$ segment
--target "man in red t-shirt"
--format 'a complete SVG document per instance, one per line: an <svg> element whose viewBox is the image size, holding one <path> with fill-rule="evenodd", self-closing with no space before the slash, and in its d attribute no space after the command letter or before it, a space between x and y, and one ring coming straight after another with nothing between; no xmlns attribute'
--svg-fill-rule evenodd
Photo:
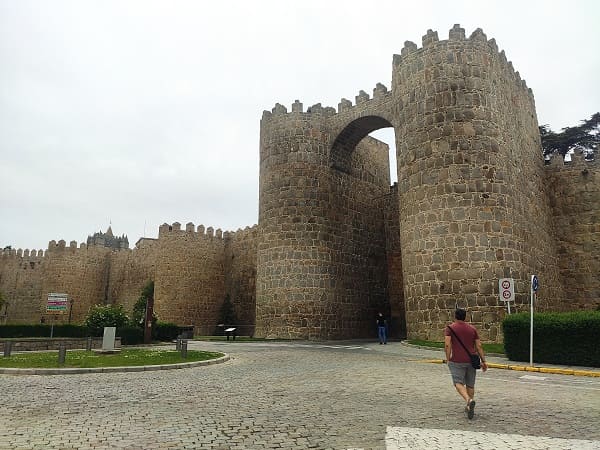
<svg viewBox="0 0 600 450"><path fill-rule="evenodd" d="M473 419L475 403L474 398L474 391L476 371L471 364L470 355L463 346L463 344L471 354L478 353L481 359L481 367L484 372L487 370L487 366L482 346L477 331L475 327L465 322L466 314L466 310L457 308L455 312L455 321L445 329L445 352L450 372L452 376L453 383L457 391L466 402L466 411L469 419ZM458 340L462 341L462 346Z"/></svg>

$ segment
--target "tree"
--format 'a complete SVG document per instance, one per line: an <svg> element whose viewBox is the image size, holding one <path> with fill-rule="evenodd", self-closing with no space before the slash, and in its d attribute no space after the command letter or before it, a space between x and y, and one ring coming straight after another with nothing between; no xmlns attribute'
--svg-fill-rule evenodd
<svg viewBox="0 0 600 450"><path fill-rule="evenodd" d="M539 127L542 143L543 154L546 158L555 153L561 154L564 157L567 153L577 150L583 152L587 159L593 159L600 144L600 112L594 114L587 120L583 120L581 125L573 127L569 127L563 128L561 132L556 133L551 130L548 125L543 125Z"/></svg>
<svg viewBox="0 0 600 450"><path fill-rule="evenodd" d="M84 323L93 335L98 336L102 335L104 327L115 327L119 328L124 326L128 323L129 319L125 313L122 305L93 305L86 318Z"/></svg>
<svg viewBox="0 0 600 450"><path fill-rule="evenodd" d="M1 290L0 293L0 317L2 317L6 320L8 305L8 301L4 296ZM2 311L4 308L4 313L2 313Z"/></svg>
<svg viewBox="0 0 600 450"><path fill-rule="evenodd" d="M221 324L226 325L235 325L237 321L234 306L230 298L229 294L227 294L221 307L219 319Z"/></svg>
<svg viewBox="0 0 600 450"><path fill-rule="evenodd" d="M145 316L146 312L147 302L149 298L153 297L154 289L154 281L149 281L143 288L140 296L136 302L132 310L130 323L134 326L137 326L144 329L144 324ZM152 324L154 328L158 319L153 311L152 320Z"/></svg>

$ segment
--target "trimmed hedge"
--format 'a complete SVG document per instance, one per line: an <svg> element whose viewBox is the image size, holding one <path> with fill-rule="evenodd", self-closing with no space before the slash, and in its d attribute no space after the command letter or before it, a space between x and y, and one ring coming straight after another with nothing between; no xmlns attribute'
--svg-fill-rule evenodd
<svg viewBox="0 0 600 450"><path fill-rule="evenodd" d="M0 326L0 338L28 338L35 337L50 338L51 325L45 324L38 324L32 325L20 324L18 325L4 325ZM172 323L168 323L158 322L153 328L152 339L160 341L172 341L181 333L181 329L184 328ZM53 337L85 337L93 335L86 326L67 324L55 324L53 332ZM121 337L123 345L133 345L143 343L143 328L128 325L117 328L117 336Z"/></svg>
<svg viewBox="0 0 600 450"><path fill-rule="evenodd" d="M600 347L598 339L600 335L600 311L578 311L566 313L534 313L534 343L533 354L534 362L567 365L600 367ZM507 357L514 361L529 361L530 323L530 313L517 313L505 317L502 324L504 336L504 346Z"/></svg>
<svg viewBox="0 0 600 450"><path fill-rule="evenodd" d="M121 345L135 345L143 343L144 339L143 329L139 327L135 326L123 326L117 329L117 336L121 336Z"/></svg>
<svg viewBox="0 0 600 450"><path fill-rule="evenodd" d="M33 325L19 324L13 325L4 325L0 326L0 338L7 338L39 337L50 338L51 328L52 326L48 324L37 324ZM86 326L68 324L55 324L53 331L53 337L76 337L76 338L89 336L89 332Z"/></svg>
<svg viewBox="0 0 600 450"><path fill-rule="evenodd" d="M162 322L157 322L153 328L153 339L160 341L171 341L177 338L180 333L180 328L177 324Z"/></svg>

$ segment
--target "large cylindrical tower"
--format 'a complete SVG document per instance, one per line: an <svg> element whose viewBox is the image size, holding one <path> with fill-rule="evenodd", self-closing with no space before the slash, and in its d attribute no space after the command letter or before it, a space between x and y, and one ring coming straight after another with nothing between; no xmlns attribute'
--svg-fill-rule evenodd
<svg viewBox="0 0 600 450"><path fill-rule="evenodd" d="M548 202L541 178L543 166L533 95L492 39L490 42L479 28L467 39L463 29L456 25L450 32L450 40L438 41L437 32L429 31L423 38L423 48L407 41L401 55L395 57L392 89L396 122L400 223L408 333L409 337L440 339L456 304L468 308L471 313L470 319L480 328L483 340L498 340L504 307L498 298L498 278L513 277L517 284L517 307L526 302L529 275L537 272L543 279L548 297L560 298L559 282L554 263L556 254L552 241Z"/></svg>
<svg viewBox="0 0 600 450"><path fill-rule="evenodd" d="M385 307L386 274L384 270L385 254L383 219L372 213L374 205L384 200L384 194L389 192L388 147L374 140L367 140L359 146L354 156L349 155L344 171L336 167L331 158L331 117L336 114L334 108L322 108L318 104L303 113L301 103L295 102L290 113L281 105L264 114L261 123L260 154L260 175L259 238L257 263L256 336L318 339L364 337L372 332L376 309ZM382 153L385 159L371 158L370 153Z"/></svg>

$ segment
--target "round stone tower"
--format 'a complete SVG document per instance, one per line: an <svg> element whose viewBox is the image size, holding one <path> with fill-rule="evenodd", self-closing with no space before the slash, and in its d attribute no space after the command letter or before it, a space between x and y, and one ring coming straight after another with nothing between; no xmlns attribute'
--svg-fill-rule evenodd
<svg viewBox="0 0 600 450"><path fill-rule="evenodd" d="M550 210L542 181L543 165L533 95L497 47L479 28L467 40L463 29L456 25L450 32L449 41L438 41L437 33L430 30L423 38L423 48L407 42L401 55L395 57L393 77L394 115L397 120L399 213L408 332L409 336L441 340L444 325L452 319L452 311L456 305L469 308L471 321L480 327L483 340L498 340L504 306L498 299L498 278L510 277L517 281L518 303L526 303L529 275L543 271L547 298L561 299L558 276L555 269L556 253L551 236Z"/></svg>
<svg viewBox="0 0 600 450"><path fill-rule="evenodd" d="M314 105L305 114L297 101L289 112L279 104L261 120L259 227L261 231L257 263L257 335L310 338L364 337L373 329L373 312L390 307L387 279L402 280L408 337L440 339L456 305L467 307L484 340L498 340L504 307L498 298L498 278L509 277L516 279L517 307L526 305L530 274L538 274L545 290L538 305L546 309L562 299L548 198L543 181L543 165L533 95L505 56L479 28L467 39L464 30L455 24L447 40L439 41L437 32L427 31L421 48L407 41L400 55L394 55L391 92L378 83L371 98L362 90L354 104L343 98L337 110ZM398 224L402 264L386 262L386 228L381 199L389 192L380 155L363 138L375 129L393 126L396 138L398 185ZM401 267L402 274L387 274Z"/></svg>

